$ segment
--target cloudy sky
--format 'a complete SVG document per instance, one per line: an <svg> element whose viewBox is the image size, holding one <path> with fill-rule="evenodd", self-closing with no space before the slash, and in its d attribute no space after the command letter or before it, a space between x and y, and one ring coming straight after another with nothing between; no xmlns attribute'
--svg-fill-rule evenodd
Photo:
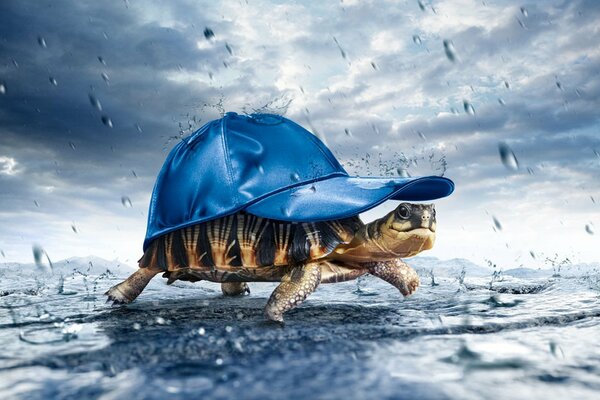
<svg viewBox="0 0 600 400"><path fill-rule="evenodd" d="M155 2L151 1L0 1L0 261L32 261L31 244L42 245L52 259L92 254L133 264L141 254L149 199L156 175L173 144L225 110L248 113L267 105L322 136L351 174L380 175L405 173L415 175L443 173L457 183L456 193L438 202L438 240L430 255L446 259L460 257L483 263L489 260L506 268L515 266L544 267L546 257L582 261L600 261L600 5L594 1L395 1L287 2L250 0ZM518 160L500 161L499 142L508 145ZM364 215L365 219L376 218L395 205L391 202Z"/></svg>

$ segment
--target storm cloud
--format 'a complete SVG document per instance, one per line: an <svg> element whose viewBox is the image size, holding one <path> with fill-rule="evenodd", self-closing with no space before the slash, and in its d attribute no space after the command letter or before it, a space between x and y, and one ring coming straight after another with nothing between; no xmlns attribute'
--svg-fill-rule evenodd
<svg viewBox="0 0 600 400"><path fill-rule="evenodd" d="M443 173L457 182L457 190L451 197L436 202L440 219L438 244L429 254L443 258L464 257L479 261L492 258L508 265L542 266L544 259L531 259L529 251L551 257L555 254L583 261L597 261L598 237L585 231L586 224L600 229L600 89L599 6L594 2L430 1L422 11L417 1L362 2L354 1L297 4L262 1L216 2L144 2L132 0L108 2L79 1L0 2L0 246L7 261L30 261L32 243L40 243L53 258L93 254L134 264L141 252L148 202L156 175L172 145L224 111L249 112L268 105L322 136L351 173L367 175L394 174L399 166L414 175ZM517 156L521 168L512 172L501 163L497 144L506 143ZM447 57L443 42L452 43L456 57ZM392 204L369 212L365 218L375 218ZM495 229L492 216L502 221L502 230ZM206 27L214 31L214 37L204 35Z"/></svg>

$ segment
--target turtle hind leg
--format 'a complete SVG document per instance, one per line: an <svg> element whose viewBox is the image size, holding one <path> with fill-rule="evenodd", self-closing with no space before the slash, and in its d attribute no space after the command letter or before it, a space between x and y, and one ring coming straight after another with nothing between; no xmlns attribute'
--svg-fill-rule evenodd
<svg viewBox="0 0 600 400"><path fill-rule="evenodd" d="M283 323L283 314L302 303L319 285L321 278L321 267L319 263L309 263L307 264L294 267L281 279L281 283L273 292L265 308L265 316L268 320Z"/></svg>
<svg viewBox="0 0 600 400"><path fill-rule="evenodd" d="M246 294L250 294L250 289L246 282L221 282L221 289L224 295L229 296L238 296Z"/></svg>
<svg viewBox="0 0 600 400"><path fill-rule="evenodd" d="M394 260L382 262L373 262L367 263L368 267L368 272L372 275L376 276L385 281L391 284L395 287L406 297L414 293L420 284L420 281L418 275L413 269L400 259L394 259Z"/></svg>
<svg viewBox="0 0 600 400"><path fill-rule="evenodd" d="M113 304L126 304L131 302L139 296L139 295L155 275L164 271L147 268L140 268L124 281L112 287L104 294L108 296L107 302L113 301Z"/></svg>

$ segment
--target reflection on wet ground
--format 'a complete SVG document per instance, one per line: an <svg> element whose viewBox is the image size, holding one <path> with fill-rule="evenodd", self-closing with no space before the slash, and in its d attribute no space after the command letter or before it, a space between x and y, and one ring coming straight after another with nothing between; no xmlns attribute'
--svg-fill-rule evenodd
<svg viewBox="0 0 600 400"><path fill-rule="evenodd" d="M285 327L264 323L262 309L275 284L251 283L252 295L239 298L223 298L217 285L209 283L177 283L168 288L163 280L155 279L135 303L121 308L109 307L101 294L128 271L99 274L77 273L63 277L25 273L3 273L0 288L0 341L4 350L0 358L0 394L2 398L180 398L195 397L224 398L343 398L538 398L565 395L575 398L593 398L600 388L600 346L595 339L600 336L599 272L595 271L571 277L508 277L490 286L490 277L435 276L436 286L425 283L413 297L403 300L394 288L369 276L361 281L322 286L305 304L287 314Z"/></svg>

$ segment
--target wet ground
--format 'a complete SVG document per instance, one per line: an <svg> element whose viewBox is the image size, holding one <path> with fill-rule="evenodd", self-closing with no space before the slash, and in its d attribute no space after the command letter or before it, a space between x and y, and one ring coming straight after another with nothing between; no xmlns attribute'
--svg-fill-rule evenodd
<svg viewBox="0 0 600 400"><path fill-rule="evenodd" d="M404 300L394 288L370 276L358 282L324 285L303 305L287 314L284 327L264 323L262 309L275 284L251 283L252 295L239 298L224 298L216 284L206 283L165 285L165 280L156 278L137 301L129 306L114 308L106 304L102 293L131 271L108 262L109 273L72 262L79 272L57 267L51 276L26 267L15 273L16 265L0 267L0 398L46 399L51 398L119 399L124 398L208 398L215 399L324 398L432 399L459 398L597 398L600 388L600 274L596 268L581 268L552 277L552 271L518 271L519 278L505 274L492 279L492 271L467 269L461 278L460 263L432 265L430 261L427 269L421 268L422 286L414 296ZM435 285L429 275L429 267L434 267Z"/></svg>

